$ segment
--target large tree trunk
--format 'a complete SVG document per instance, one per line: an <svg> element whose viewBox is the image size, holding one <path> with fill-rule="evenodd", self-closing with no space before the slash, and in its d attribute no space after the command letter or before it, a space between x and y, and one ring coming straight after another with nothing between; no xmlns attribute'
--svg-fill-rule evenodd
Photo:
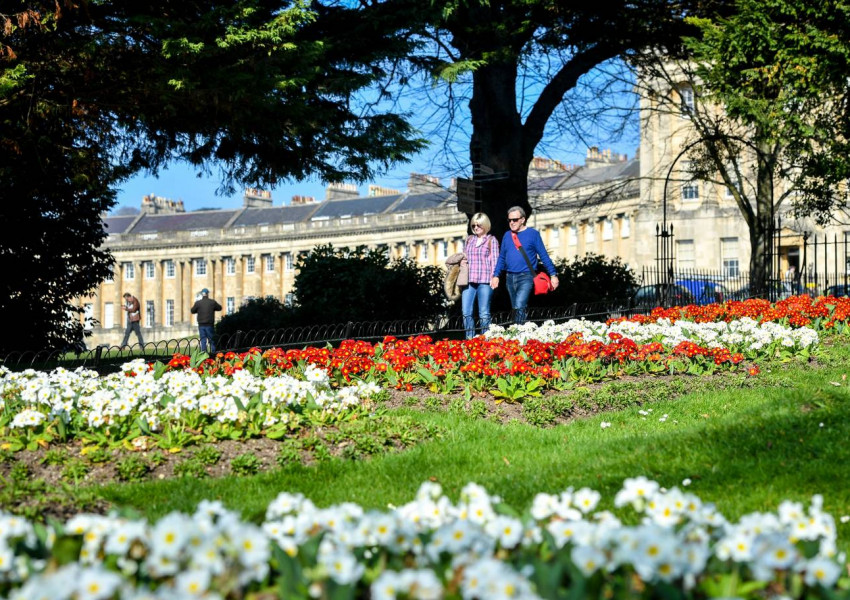
<svg viewBox="0 0 850 600"><path fill-rule="evenodd" d="M749 228L751 252L750 265L750 288L752 293L760 297L769 297L769 284L772 274L772 269L770 247L772 243L772 228L774 213L774 183L775 151L767 141L758 142L755 204L756 208L755 213L747 222Z"/></svg>
<svg viewBox="0 0 850 600"><path fill-rule="evenodd" d="M507 210L513 206L522 206L530 216L527 183L529 166L538 140L528 143L516 105L516 87L517 69L516 64L494 62L477 70L473 77L473 91L470 107L473 130L470 146L470 155L473 168L480 165L506 177L486 182L482 187L481 211L487 214L493 224L492 233L500 239L507 228Z"/></svg>

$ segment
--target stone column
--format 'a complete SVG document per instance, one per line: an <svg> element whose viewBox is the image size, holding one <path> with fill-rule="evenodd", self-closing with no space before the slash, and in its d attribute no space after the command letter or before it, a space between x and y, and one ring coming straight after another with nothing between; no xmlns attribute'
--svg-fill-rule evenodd
<svg viewBox="0 0 850 600"><path fill-rule="evenodd" d="M175 300L175 323L185 324L187 312L184 307L186 294L185 269L186 260L180 260L175 263L176 273L176 287L177 297Z"/></svg>
<svg viewBox="0 0 850 600"><path fill-rule="evenodd" d="M156 294L154 311L155 317L155 322L162 326L165 326L165 314L164 293L165 279L162 259L154 262L154 276L156 287Z"/></svg>

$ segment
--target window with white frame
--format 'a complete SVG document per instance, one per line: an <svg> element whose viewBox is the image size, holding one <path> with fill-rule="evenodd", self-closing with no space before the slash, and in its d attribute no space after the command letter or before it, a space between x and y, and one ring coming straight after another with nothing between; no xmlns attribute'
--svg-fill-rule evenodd
<svg viewBox="0 0 850 600"><path fill-rule="evenodd" d="M739 254L738 248L739 246L737 237L731 237L727 238L721 238L721 245L720 250L722 265L722 270L725 276L732 277L737 277L740 275Z"/></svg>
<svg viewBox="0 0 850 600"><path fill-rule="evenodd" d="M124 280L135 280L135 267L134 263L130 262L126 262L123 266L124 266Z"/></svg>
<svg viewBox="0 0 850 600"><path fill-rule="evenodd" d="M602 239L606 241L613 239L613 221L609 218L605 218L602 223Z"/></svg>
<svg viewBox="0 0 850 600"><path fill-rule="evenodd" d="M404 259L408 258L409 256L409 248L407 244L401 244L399 247L399 258Z"/></svg>
<svg viewBox="0 0 850 600"><path fill-rule="evenodd" d="M679 269L695 269L695 248L693 240L678 240L676 243L677 265Z"/></svg>
<svg viewBox="0 0 850 600"><path fill-rule="evenodd" d="M145 278L151 280L149 279L154 279L155 275L155 270L153 261L144 261L144 266Z"/></svg>
<svg viewBox="0 0 850 600"><path fill-rule="evenodd" d="M284 305L288 307L293 307L295 298L293 293L287 293L284 298Z"/></svg>
<svg viewBox="0 0 850 600"><path fill-rule="evenodd" d="M155 323L155 306L153 300L146 300L145 305L145 327L148 328L153 327Z"/></svg>
<svg viewBox="0 0 850 600"><path fill-rule="evenodd" d="M693 113L695 106L695 100L694 91L692 87L688 85L683 85L678 88L683 115Z"/></svg>
<svg viewBox="0 0 850 600"><path fill-rule="evenodd" d="M206 259L200 258L202 259L194 259L195 275L198 276L203 276L207 274L207 263Z"/></svg>
<svg viewBox="0 0 850 600"><path fill-rule="evenodd" d="M175 307L175 301L172 299L165 299L165 314L164 325L169 327L174 325Z"/></svg>
<svg viewBox="0 0 850 600"><path fill-rule="evenodd" d="M428 262L428 244L425 242L419 242L418 251L418 260L423 263Z"/></svg>
<svg viewBox="0 0 850 600"><path fill-rule="evenodd" d="M272 254L264 255L265 272L275 272L275 258Z"/></svg>
<svg viewBox="0 0 850 600"><path fill-rule="evenodd" d="M114 264L110 264L108 268L108 272L103 282L110 283L114 282Z"/></svg>
<svg viewBox="0 0 850 600"><path fill-rule="evenodd" d="M114 303L108 302L104 303L103 326L105 328L111 328L115 326L114 317Z"/></svg>
<svg viewBox="0 0 850 600"><path fill-rule="evenodd" d="M560 227L556 226L551 228L550 237L550 246L556 254L559 250L560 246Z"/></svg>
<svg viewBox="0 0 850 600"><path fill-rule="evenodd" d="M230 276L235 275L236 271L236 262L235 258L231 257L227 257L225 260L225 269L226 275Z"/></svg>
<svg viewBox="0 0 850 600"><path fill-rule="evenodd" d="M568 245L572 246L576 246L578 243L578 229L576 225L570 225L568 228Z"/></svg>
<svg viewBox="0 0 850 600"><path fill-rule="evenodd" d="M437 244L437 251L438 249L437 259L440 261L444 261L448 256L448 241L439 241Z"/></svg>
<svg viewBox="0 0 850 600"><path fill-rule="evenodd" d="M174 278L176 274L176 269L174 261L169 259L165 261L165 278Z"/></svg>
<svg viewBox="0 0 850 600"><path fill-rule="evenodd" d="M620 230L620 234L621 238L626 238L630 237L630 216L626 215L621 218Z"/></svg>
<svg viewBox="0 0 850 600"><path fill-rule="evenodd" d="M256 269L255 261L255 257L251 255L246 257L246 273L252 274L255 273L255 267Z"/></svg>
<svg viewBox="0 0 850 600"><path fill-rule="evenodd" d="M699 187L697 182L688 182L682 186L682 201L694 201L699 200Z"/></svg>
<svg viewBox="0 0 850 600"><path fill-rule="evenodd" d="M596 243L596 238L595 223L591 222L587 222L585 225L585 241L587 244Z"/></svg>
<svg viewBox="0 0 850 600"><path fill-rule="evenodd" d="M689 180L692 176L691 161L682 161L680 173L680 177L684 180L688 180L682 185L682 201L694 201L699 200L699 186L697 181Z"/></svg>
<svg viewBox="0 0 850 600"><path fill-rule="evenodd" d="M284 254L285 270L290 271L294 270L294 262L293 255L290 251Z"/></svg>
<svg viewBox="0 0 850 600"><path fill-rule="evenodd" d="M227 297L226 300L226 312L227 314L231 314L236 311L235 310L235 297Z"/></svg>

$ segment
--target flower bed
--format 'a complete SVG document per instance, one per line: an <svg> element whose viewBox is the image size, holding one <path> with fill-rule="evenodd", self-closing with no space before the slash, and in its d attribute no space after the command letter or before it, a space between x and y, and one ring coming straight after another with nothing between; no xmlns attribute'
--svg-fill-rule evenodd
<svg viewBox="0 0 850 600"><path fill-rule="evenodd" d="M420 335L403 341L389 336L380 343L348 340L335 347L226 353L210 358L176 355L166 364L127 363L120 374L102 377L88 370L14 373L0 367L0 449L35 449L59 441L81 440L88 444L144 449L153 445L170 451L196 442L259 437L284 438L308 421L326 425L353 413L371 414L373 398L385 388L409 390L419 386L438 394L487 392L500 401L519 401L552 390L567 390L579 383L595 382L632 375L697 374L742 370L757 375L758 366L746 362L773 358L808 357L819 341L816 326L825 331L842 331L848 301L836 300L834 305L801 296L777 308L755 301L660 311L652 318L617 319L605 324L577 320L556 324L492 327L487 336L469 340L439 340ZM696 309L700 311L695 321L684 319ZM809 320L809 326L794 326L803 319Z"/></svg>
<svg viewBox="0 0 850 600"><path fill-rule="evenodd" d="M465 599L595 597L823 597L847 597L850 584L842 566L847 558L836 554L835 523L815 495L808 507L785 500L775 513L752 513L732 524L710 504L679 488L664 489L654 482L641 477L627 480L612 502L619 513L639 525L626 525L613 512L597 510L600 494L587 488L537 495L526 512L518 513L476 484L467 484L457 502L450 501L435 482L424 483L413 501L385 512L369 511L350 503L320 509L300 494L280 494L268 507L263 525L244 522L217 502L202 502L193 516L171 513L154 524L112 516L78 515L59 528L40 528L22 519L0 513L0 594L10 599L205 598L294 598L461 598Z"/></svg>

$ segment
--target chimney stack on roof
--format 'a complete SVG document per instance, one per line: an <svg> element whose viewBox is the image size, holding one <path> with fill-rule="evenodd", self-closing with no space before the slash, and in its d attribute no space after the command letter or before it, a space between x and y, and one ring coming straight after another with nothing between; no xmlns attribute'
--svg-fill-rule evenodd
<svg viewBox="0 0 850 600"><path fill-rule="evenodd" d="M301 205L310 204L315 202L315 198L313 196L295 195L291 199L291 205Z"/></svg>
<svg viewBox="0 0 850 600"><path fill-rule="evenodd" d="M569 166L558 160L541 157L534 157L529 167L529 177L543 177L549 175L563 173L569 170L571 170Z"/></svg>
<svg viewBox="0 0 850 600"><path fill-rule="evenodd" d="M373 184L368 185L368 196L373 197L393 195L399 195L401 191Z"/></svg>
<svg viewBox="0 0 850 600"><path fill-rule="evenodd" d="M627 154L622 154L614 153L609 149L600 150L596 145L587 149L586 163L585 164L587 168L591 168L600 167L627 161Z"/></svg>
<svg viewBox="0 0 850 600"><path fill-rule="evenodd" d="M438 177L430 175L415 173L411 173L408 184L408 192L412 194L415 193L431 193L439 191L443 189L440 183L440 179Z"/></svg>
<svg viewBox="0 0 850 600"><path fill-rule="evenodd" d="M244 193L243 198L243 206L246 208L266 208L271 207L273 202L271 192L254 188L247 188Z"/></svg>
<svg viewBox="0 0 850 600"><path fill-rule="evenodd" d="M359 192L357 187L355 184L345 183L330 183L326 188L326 200L351 199L359 197Z"/></svg>
<svg viewBox="0 0 850 600"><path fill-rule="evenodd" d="M141 212L147 214L168 214L185 213L184 205L182 200L173 200L157 196L152 193L143 197L141 205Z"/></svg>

